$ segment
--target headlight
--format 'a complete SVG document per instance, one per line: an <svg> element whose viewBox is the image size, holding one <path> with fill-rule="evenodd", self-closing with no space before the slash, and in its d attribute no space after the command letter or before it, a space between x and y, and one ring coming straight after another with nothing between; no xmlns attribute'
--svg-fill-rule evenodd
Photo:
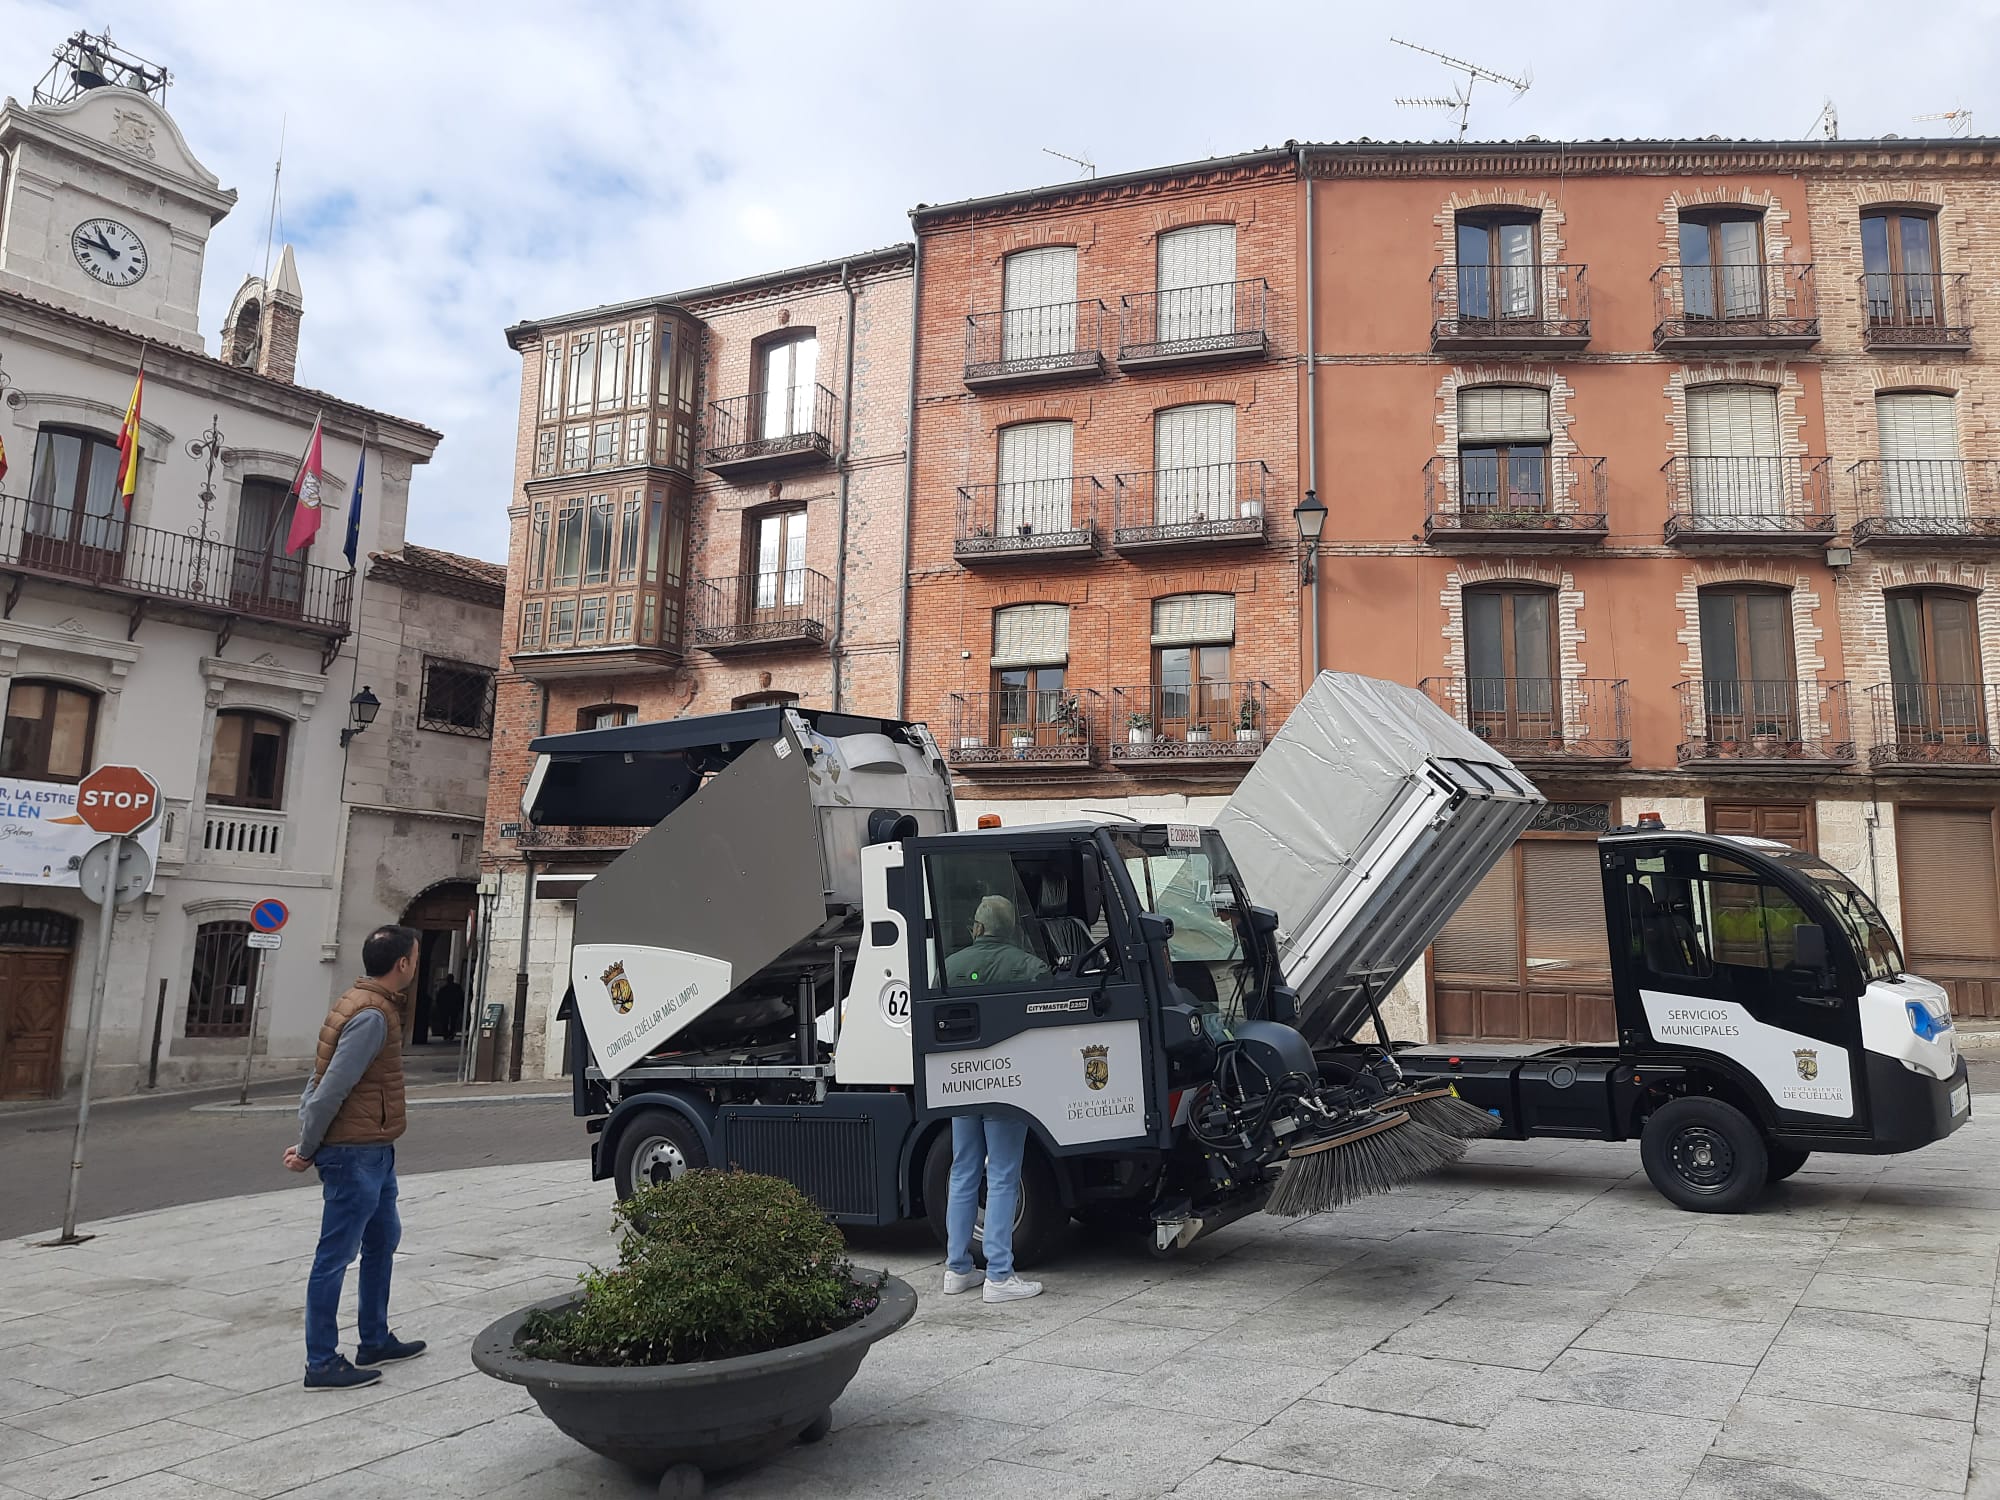
<svg viewBox="0 0 2000 1500"><path fill-rule="evenodd" d="M1941 1019L1933 1015L1929 1008L1920 1001L1912 1000L1905 1003L1913 1033L1919 1038L1926 1041L1934 1041L1950 1028L1949 1017Z"/></svg>

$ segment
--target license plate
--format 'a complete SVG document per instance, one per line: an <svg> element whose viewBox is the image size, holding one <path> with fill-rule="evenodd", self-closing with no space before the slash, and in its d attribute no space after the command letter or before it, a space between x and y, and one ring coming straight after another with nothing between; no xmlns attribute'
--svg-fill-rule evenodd
<svg viewBox="0 0 2000 1500"><path fill-rule="evenodd" d="M1950 1096L1951 1113L1954 1117L1969 1112L1969 1082L1956 1085L1952 1090Z"/></svg>

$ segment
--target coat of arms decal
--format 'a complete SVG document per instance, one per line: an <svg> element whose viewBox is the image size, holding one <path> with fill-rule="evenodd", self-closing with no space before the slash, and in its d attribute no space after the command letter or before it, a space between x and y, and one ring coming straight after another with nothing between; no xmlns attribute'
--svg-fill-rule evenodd
<svg viewBox="0 0 2000 1500"><path fill-rule="evenodd" d="M1819 1070L1816 1049L1800 1049L1793 1052L1798 1073L1801 1079L1809 1082L1818 1078Z"/></svg>
<svg viewBox="0 0 2000 1500"><path fill-rule="evenodd" d="M1108 1045L1091 1045L1080 1049L1084 1064L1084 1077L1089 1088L1094 1091L1101 1091L1109 1084Z"/></svg>
<svg viewBox="0 0 2000 1500"><path fill-rule="evenodd" d="M623 961L613 963L601 976L615 1010L621 1014L628 1013L634 1005L635 997L631 983L626 976Z"/></svg>

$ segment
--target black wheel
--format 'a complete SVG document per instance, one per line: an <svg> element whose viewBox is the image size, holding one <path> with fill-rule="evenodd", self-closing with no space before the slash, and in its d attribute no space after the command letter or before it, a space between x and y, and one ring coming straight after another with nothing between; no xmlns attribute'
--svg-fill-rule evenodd
<svg viewBox="0 0 2000 1500"><path fill-rule="evenodd" d="M684 1117L669 1109L653 1107L638 1110L621 1130L614 1161L614 1178L619 1198L630 1197L637 1187L667 1182L687 1171L709 1165L699 1136Z"/></svg>
<svg viewBox="0 0 2000 1500"><path fill-rule="evenodd" d="M1790 1177L1800 1170L1809 1158L1811 1152L1767 1143L1767 1161L1766 1182L1775 1184Z"/></svg>
<svg viewBox="0 0 2000 1500"><path fill-rule="evenodd" d="M1024 1155L1021 1182L1012 1242L1016 1266L1029 1268L1045 1258L1068 1219L1057 1191L1052 1168L1031 1137ZM952 1151L951 1134L948 1128L935 1137L926 1160L924 1186L926 1216L939 1245L948 1245L947 1212ZM976 1264L985 1265L983 1236L985 1188L981 1184L981 1204L974 1226L972 1252Z"/></svg>
<svg viewBox="0 0 2000 1500"><path fill-rule="evenodd" d="M1674 1100L1652 1114L1642 1135L1642 1158L1648 1177L1663 1196L1681 1208L1696 1212L1737 1213L1749 1209L1765 1191L1768 1157L1765 1141L1756 1125L1738 1109L1713 1098L1694 1096Z"/></svg>
<svg viewBox="0 0 2000 1500"><path fill-rule="evenodd" d="M830 1407L821 1411L799 1434L798 1441L802 1444L813 1444L821 1441L830 1433L832 1425L832 1413Z"/></svg>

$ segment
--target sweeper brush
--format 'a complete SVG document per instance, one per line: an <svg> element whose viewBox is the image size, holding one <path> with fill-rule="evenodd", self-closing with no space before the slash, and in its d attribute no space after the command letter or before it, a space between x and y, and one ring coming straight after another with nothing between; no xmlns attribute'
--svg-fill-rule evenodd
<svg viewBox="0 0 2000 1500"><path fill-rule="evenodd" d="M1464 1102L1450 1086L1423 1089L1401 1095L1394 1100L1395 1107L1406 1111L1416 1123L1464 1141L1483 1139L1496 1134L1501 1123L1495 1115Z"/></svg>
<svg viewBox="0 0 2000 1500"><path fill-rule="evenodd" d="M1266 1205L1266 1212L1284 1217L1297 1217L1334 1208L1366 1196L1389 1192L1456 1162L1467 1150L1467 1142L1426 1125L1399 1109L1394 1114L1369 1113L1332 1134L1291 1149L1285 1167Z"/></svg>

